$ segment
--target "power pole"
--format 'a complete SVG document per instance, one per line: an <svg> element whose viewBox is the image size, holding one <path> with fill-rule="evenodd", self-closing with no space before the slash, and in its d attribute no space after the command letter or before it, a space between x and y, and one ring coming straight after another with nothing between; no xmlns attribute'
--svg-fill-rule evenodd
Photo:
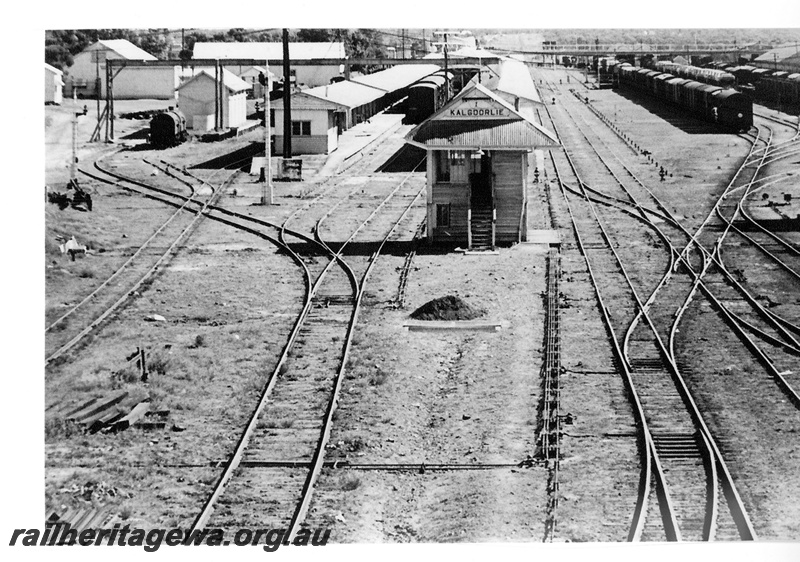
<svg viewBox="0 0 800 562"><path fill-rule="evenodd" d="M291 118L290 95L290 66L288 33L288 29L284 28L282 33L283 47L283 69L284 79L283 98L284 120L284 136L283 159L290 159L292 155L291 138L291 126L292 122Z"/></svg>

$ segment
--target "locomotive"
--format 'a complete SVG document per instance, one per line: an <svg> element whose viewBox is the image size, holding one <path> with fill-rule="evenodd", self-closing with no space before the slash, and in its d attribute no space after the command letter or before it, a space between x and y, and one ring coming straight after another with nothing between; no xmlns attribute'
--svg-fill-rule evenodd
<svg viewBox="0 0 800 562"><path fill-rule="evenodd" d="M150 121L149 143L156 148L166 148L178 145L187 140L188 136L186 122L186 118L180 110L170 107L167 111L156 114Z"/></svg>
<svg viewBox="0 0 800 562"><path fill-rule="evenodd" d="M749 130L753 123L752 101L745 95L731 88L724 88L674 76L670 74L644 68L640 68L625 64L615 66L619 87L642 91L653 97L681 107L701 119L714 123L724 130L738 132Z"/></svg>

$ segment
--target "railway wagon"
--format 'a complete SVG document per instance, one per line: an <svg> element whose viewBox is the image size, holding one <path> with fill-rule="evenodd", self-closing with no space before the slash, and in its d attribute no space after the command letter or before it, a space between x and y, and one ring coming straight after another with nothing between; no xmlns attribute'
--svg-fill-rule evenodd
<svg viewBox="0 0 800 562"><path fill-rule="evenodd" d="M659 61L652 66L661 72L669 73L675 76L722 87L733 87L736 83L736 77L728 72L719 69L709 68L704 68L665 61Z"/></svg>
<svg viewBox="0 0 800 562"><path fill-rule="evenodd" d="M149 141L151 145L157 148L165 148L178 145L185 141L188 137L186 123L186 119L182 112L176 109L169 109L169 110L155 115L151 120L150 125Z"/></svg>
<svg viewBox="0 0 800 562"><path fill-rule="evenodd" d="M408 96L406 100L406 116L403 122L411 124L418 124L437 111L446 103L448 83L452 81L452 74L439 71L412 84L408 89Z"/></svg>
<svg viewBox="0 0 800 562"><path fill-rule="evenodd" d="M761 99L777 102L784 104L800 104L800 73L790 73L781 71L762 78L755 86L756 95Z"/></svg>
<svg viewBox="0 0 800 562"><path fill-rule="evenodd" d="M743 86L741 85L751 84L754 82L753 73L756 70L758 70L757 67L747 65L737 66L738 67L729 68L727 71L734 75L736 79L738 85Z"/></svg>
<svg viewBox="0 0 800 562"><path fill-rule="evenodd" d="M639 90L653 97L678 106L701 119L714 123L726 130L738 132L748 130L753 124L752 101L746 96L731 88L724 88L686 79L676 78L671 75L634 67L625 63L616 68L619 87Z"/></svg>

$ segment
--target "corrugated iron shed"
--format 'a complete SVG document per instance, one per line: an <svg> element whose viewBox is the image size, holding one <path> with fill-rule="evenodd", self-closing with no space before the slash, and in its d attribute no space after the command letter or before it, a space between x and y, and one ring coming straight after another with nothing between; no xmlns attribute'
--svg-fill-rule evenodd
<svg viewBox="0 0 800 562"><path fill-rule="evenodd" d="M427 65L416 65L399 65L372 74L351 78L352 81L372 87L380 89L386 92L392 92L405 87L440 70L439 66L433 64Z"/></svg>
<svg viewBox="0 0 800 562"><path fill-rule="evenodd" d="M361 106L376 100L384 96L386 92L382 90L358 83L350 81L342 81L332 84L303 90L302 93L335 103L348 108L353 108Z"/></svg>
<svg viewBox="0 0 800 562"><path fill-rule="evenodd" d="M283 59L283 50L281 42L198 42L194 44L193 58L198 59L263 59L279 61ZM289 47L290 58L298 60L317 59L345 59L346 55L343 42L290 42Z"/></svg>

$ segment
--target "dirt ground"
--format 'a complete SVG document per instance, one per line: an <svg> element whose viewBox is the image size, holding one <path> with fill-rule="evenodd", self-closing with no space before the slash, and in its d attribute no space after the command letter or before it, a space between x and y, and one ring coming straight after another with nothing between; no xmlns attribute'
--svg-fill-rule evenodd
<svg viewBox="0 0 800 562"><path fill-rule="evenodd" d="M406 251L426 209L420 200L397 237L397 249L379 257L365 295L326 456L352 465L407 464L414 469L392 470L353 466L324 469L317 483L306 523L332 529L331 542L428 542L543 541L549 495L547 470L540 463L525 463L536 449L543 355L547 247L532 244L499 249L496 255L471 256L420 245L410 272L404 309L393 306ZM139 527L189 526L238 438L301 307L301 272L291 259L263 240L205 218L187 243L152 282L100 330L77 356L45 370L45 406L126 389L131 402L146 399L169 413L164 430L129 429L117 435L82 433L54 416L45 414L45 495L47 508L107 506L123 521ZM571 240L563 198L554 183L541 183L532 201L550 201L562 240L561 331L561 413L571 415L561 439L560 484L554 541L625 541L635 502L640 471L631 404L617 370L584 262ZM724 453L762 538L784 541L797 536L798 497L797 441L800 419L702 300L698 301L682 325L683 332L729 339L719 348L702 339L681 340L679 354L693 369L688 380L713 432L726 446ZM95 194L92 214L45 207L45 310L47 321L96 287L164 221L170 211L149 200L86 181ZM591 102L649 149L674 175L662 184L652 166L634 158L633 166L689 228L697 227L747 146L743 138L697 131L672 115L659 115L611 91L592 91ZM355 186L384 190L387 179L356 165L341 179L279 185L274 208L253 207L262 193L254 177L239 175L221 204L278 222L306 204L306 197L330 187L329 203ZM411 312L429 300L451 294L486 312L482 320L500 322L499 331L415 331L404 328ZM46 182L56 186L68 178L72 105L46 110ZM258 131L239 139L209 144L192 142L159 154L171 163L200 163L258 143ZM138 346L148 349L161 366L145 384L124 369L125 357ZM145 152L121 154L114 163L148 181L168 182L139 160ZM72 263L59 252L55 237L75 235L96 251ZM118 121L120 137L135 135L146 123ZM82 146L81 162L110 147ZM91 133L91 115L79 119L82 138ZM423 464L452 464L452 470L424 469ZM217 172L212 166L194 170L205 178ZM537 223L547 226L547 214L538 209ZM152 313L165 316L166 322L145 321ZM649 282L651 272L641 272L640 283Z"/></svg>

